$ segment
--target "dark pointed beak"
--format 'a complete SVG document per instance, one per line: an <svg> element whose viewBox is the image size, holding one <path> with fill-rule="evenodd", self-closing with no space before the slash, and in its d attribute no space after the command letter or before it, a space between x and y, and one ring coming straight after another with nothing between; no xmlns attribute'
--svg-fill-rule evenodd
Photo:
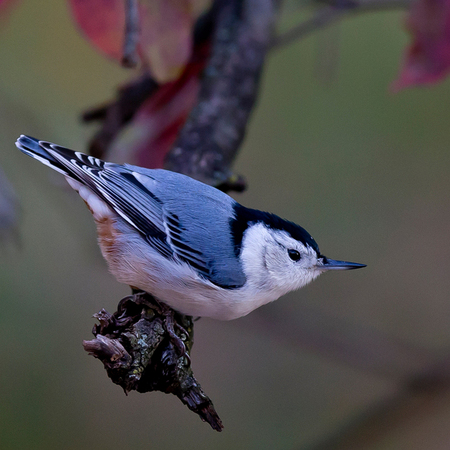
<svg viewBox="0 0 450 450"><path fill-rule="evenodd" d="M320 266L320 269L325 270L349 270L362 268L367 266L365 264L353 263L354 262L340 261L331 259L324 257L323 258L323 266Z"/></svg>

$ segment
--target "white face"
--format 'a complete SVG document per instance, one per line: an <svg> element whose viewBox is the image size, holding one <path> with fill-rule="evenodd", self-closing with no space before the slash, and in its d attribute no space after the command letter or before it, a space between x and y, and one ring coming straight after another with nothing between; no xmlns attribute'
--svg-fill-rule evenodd
<svg viewBox="0 0 450 450"><path fill-rule="evenodd" d="M283 231L270 229L262 224L258 224L251 227L246 231L243 242L243 250L241 256L248 283L252 284L255 289L266 289L276 292L281 295L304 286L316 278L322 271L320 267L322 262L318 260L318 255L314 249L295 240L287 233Z"/></svg>

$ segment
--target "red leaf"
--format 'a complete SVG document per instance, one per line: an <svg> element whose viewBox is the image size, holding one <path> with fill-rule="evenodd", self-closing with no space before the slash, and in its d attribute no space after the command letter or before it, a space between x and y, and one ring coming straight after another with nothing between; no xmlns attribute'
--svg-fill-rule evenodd
<svg viewBox="0 0 450 450"><path fill-rule="evenodd" d="M144 5L142 1L140 12L141 16L141 40L140 50L149 63L151 72L157 81L164 82L178 78L190 57L192 49L191 29L194 24L194 20L188 0L147 0Z"/></svg>
<svg viewBox="0 0 450 450"><path fill-rule="evenodd" d="M192 48L192 27L199 14L209 5L209 1L203 0L139 0L140 37L137 50L142 60L149 68L154 78L161 83L173 80L179 77L191 55ZM121 61L123 51L125 23L125 0L69 0L75 20L83 33L96 48L110 57Z"/></svg>
<svg viewBox="0 0 450 450"><path fill-rule="evenodd" d="M165 156L174 144L181 128L184 124L192 108L196 102L200 85L199 77L206 63L209 52L209 44L205 44L197 49L179 79L162 85L143 105L137 113L132 122L114 143L107 156L116 161L122 161L150 168L159 168L163 167Z"/></svg>
<svg viewBox="0 0 450 450"><path fill-rule="evenodd" d="M411 86L433 84L443 79L450 71L450 0L419 0L412 5L407 21L407 27L413 36L413 41L406 53L400 74L392 86L395 91Z"/></svg>
<svg viewBox="0 0 450 450"><path fill-rule="evenodd" d="M115 59L121 60L123 50L125 23L125 0L69 0L73 15L77 24L82 32L91 43L106 55Z"/></svg>

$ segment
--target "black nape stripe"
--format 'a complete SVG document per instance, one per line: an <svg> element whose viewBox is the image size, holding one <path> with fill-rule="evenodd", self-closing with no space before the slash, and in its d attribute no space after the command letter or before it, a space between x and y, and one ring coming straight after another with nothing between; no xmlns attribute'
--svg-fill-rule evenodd
<svg viewBox="0 0 450 450"><path fill-rule="evenodd" d="M320 255L320 251L318 245L311 235L302 227L292 222L283 219L273 214L253 209L247 208L237 203L233 205L234 217L230 219L230 226L234 247L235 256L239 257L244 233L251 224L262 223L273 229L281 230L286 232L294 239L302 243L311 247Z"/></svg>

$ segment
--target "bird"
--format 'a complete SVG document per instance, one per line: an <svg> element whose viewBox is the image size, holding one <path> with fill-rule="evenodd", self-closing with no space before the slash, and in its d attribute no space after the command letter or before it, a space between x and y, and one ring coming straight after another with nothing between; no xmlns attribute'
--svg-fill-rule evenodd
<svg viewBox="0 0 450 450"><path fill-rule="evenodd" d="M322 254L314 238L301 226L270 213L247 208L222 191L182 174L162 169L150 169L127 164L116 164L45 141L22 135L15 141L18 149L65 176L68 183L83 199L93 216L97 229L99 246L111 272L119 282L148 293L178 312L186 315L224 320L230 320L245 316L257 308L306 285L325 271L363 268L364 264L329 259Z"/></svg>

